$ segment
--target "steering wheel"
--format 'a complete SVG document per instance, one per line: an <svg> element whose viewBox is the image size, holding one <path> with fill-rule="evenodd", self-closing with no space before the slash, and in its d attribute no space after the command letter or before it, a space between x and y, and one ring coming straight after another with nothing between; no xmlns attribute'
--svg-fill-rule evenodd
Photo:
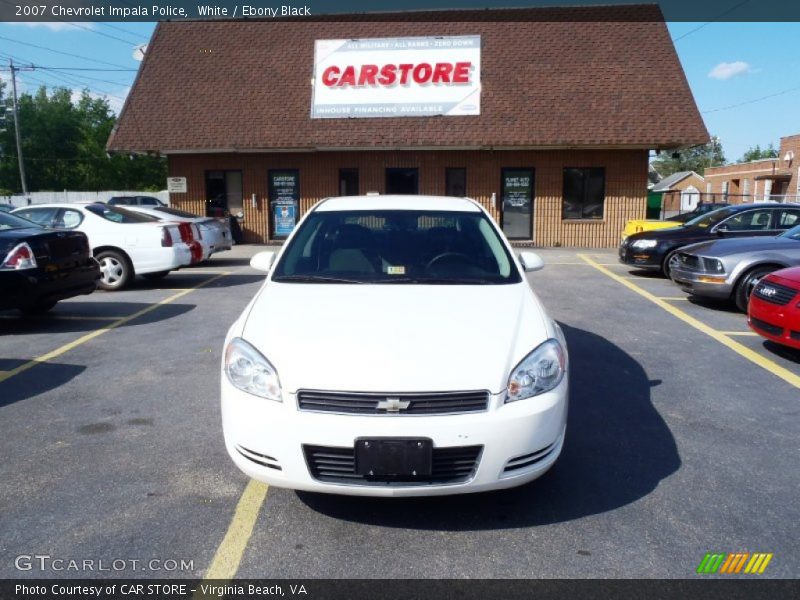
<svg viewBox="0 0 800 600"><path fill-rule="evenodd" d="M430 268L437 263L447 259L456 260L471 266L475 265L474 261L468 256L459 252L448 251L440 254L432 258L425 266L426 270Z"/></svg>

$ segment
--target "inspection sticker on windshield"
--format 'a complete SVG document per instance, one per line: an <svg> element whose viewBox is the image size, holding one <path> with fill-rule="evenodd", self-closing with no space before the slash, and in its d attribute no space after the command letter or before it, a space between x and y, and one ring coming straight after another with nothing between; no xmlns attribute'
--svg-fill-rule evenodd
<svg viewBox="0 0 800 600"><path fill-rule="evenodd" d="M405 267L403 266L387 266L387 274L392 275L404 275L405 273Z"/></svg>

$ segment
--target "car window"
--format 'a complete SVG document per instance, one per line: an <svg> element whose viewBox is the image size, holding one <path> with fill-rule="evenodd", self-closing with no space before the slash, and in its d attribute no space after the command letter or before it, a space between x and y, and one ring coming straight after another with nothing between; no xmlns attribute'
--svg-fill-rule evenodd
<svg viewBox="0 0 800 600"><path fill-rule="evenodd" d="M129 205L133 204L133 199L129 197L112 197L108 202L108 204L113 206L116 205Z"/></svg>
<svg viewBox="0 0 800 600"><path fill-rule="evenodd" d="M786 229L794 227L796 225L800 224L800 209L783 209L779 211L778 224L778 229Z"/></svg>
<svg viewBox="0 0 800 600"><path fill-rule="evenodd" d="M691 226L703 228L709 228L719 223L737 211L729 207L723 207L711 211L705 214L696 217L686 222L684 226Z"/></svg>
<svg viewBox="0 0 800 600"><path fill-rule="evenodd" d="M767 209L760 210L744 211L729 218L721 223L730 231L749 231L766 230L770 229L771 219L774 211Z"/></svg>
<svg viewBox="0 0 800 600"><path fill-rule="evenodd" d="M306 282L323 281L365 283L452 284L495 284L516 283L522 280L497 230L482 212L470 212L365 210L361 211L317 211L308 216L293 237L275 270L272 280Z"/></svg>
<svg viewBox="0 0 800 600"><path fill-rule="evenodd" d="M159 199L152 197L143 196L138 198L138 203L143 206L159 206L160 204Z"/></svg>
<svg viewBox="0 0 800 600"><path fill-rule="evenodd" d="M64 209L60 217L58 227L66 229L73 229L79 226L83 219L83 215L79 211L70 209Z"/></svg>
<svg viewBox="0 0 800 600"><path fill-rule="evenodd" d="M143 223L158 222L158 218L152 216L134 212L117 206L111 206L100 204L93 204L86 207L87 210L104 219L112 222L124 224L137 223Z"/></svg>
<svg viewBox="0 0 800 600"><path fill-rule="evenodd" d="M40 225L34 223L16 214L13 215L5 212L0 212L0 231L25 228L40 227Z"/></svg>
<svg viewBox="0 0 800 600"><path fill-rule="evenodd" d="M43 226L47 226L51 225L58 210L57 208L46 208L30 208L21 210L14 213L18 216Z"/></svg>

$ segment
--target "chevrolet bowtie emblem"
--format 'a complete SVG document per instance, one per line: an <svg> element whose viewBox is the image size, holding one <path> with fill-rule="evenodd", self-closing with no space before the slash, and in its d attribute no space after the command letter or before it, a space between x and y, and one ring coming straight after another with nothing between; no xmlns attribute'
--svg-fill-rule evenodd
<svg viewBox="0 0 800 600"><path fill-rule="evenodd" d="M384 410L387 412L391 412L395 413L400 412L400 410L406 409L410 405L410 401L391 397L384 400L378 401L376 408L379 410Z"/></svg>

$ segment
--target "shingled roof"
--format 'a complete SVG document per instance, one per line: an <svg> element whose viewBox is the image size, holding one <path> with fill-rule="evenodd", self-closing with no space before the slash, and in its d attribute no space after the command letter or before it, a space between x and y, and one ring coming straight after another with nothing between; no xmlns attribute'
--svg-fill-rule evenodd
<svg viewBox="0 0 800 600"><path fill-rule="evenodd" d="M203 21L161 22L157 26L134 85L107 146L110 151L157 152L163 153L346 148L541 148L598 147L679 148L708 142L708 137L660 11L656 4L595 7L440 11L317 18L311 20ZM481 116L336 119L310 119L314 40L410 36L477 35L482 37Z"/></svg>

